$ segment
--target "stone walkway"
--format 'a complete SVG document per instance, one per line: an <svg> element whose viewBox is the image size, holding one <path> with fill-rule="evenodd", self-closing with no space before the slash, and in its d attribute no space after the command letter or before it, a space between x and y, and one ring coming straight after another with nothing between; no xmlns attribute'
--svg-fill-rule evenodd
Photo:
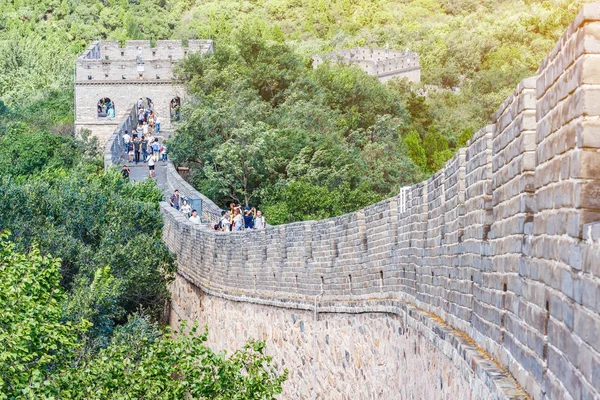
<svg viewBox="0 0 600 400"><path fill-rule="evenodd" d="M129 162L125 153L124 152L119 168L121 170L123 165L127 165L131 171L130 180L135 182L144 181L149 178L149 169L147 163L141 162L137 164L134 162ZM166 173L167 162L158 161L155 165L155 176L153 179L158 187L162 190L165 195L169 197ZM171 132L161 132L161 134L156 136L161 143L170 136Z"/></svg>

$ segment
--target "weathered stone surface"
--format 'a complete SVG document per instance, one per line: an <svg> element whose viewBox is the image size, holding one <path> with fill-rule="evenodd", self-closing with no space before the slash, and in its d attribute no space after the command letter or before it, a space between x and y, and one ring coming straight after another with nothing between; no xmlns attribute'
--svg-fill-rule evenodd
<svg viewBox="0 0 600 400"><path fill-rule="evenodd" d="M348 398L405 399L488 399L495 398L482 380L476 377L470 366L453 345L430 329L436 325L428 326L408 313L371 313L355 315L342 313L319 313L315 324L313 312L258 305L246 302L233 301L206 294L178 275L172 288L171 326L178 327L181 320L193 320L209 328L208 344L214 351L229 351L242 347L248 339L266 340L267 354L272 357L279 371L289 369L289 376L284 386L283 399L311 399L313 387L313 375L316 379L315 393L318 399ZM317 357L313 364L315 345ZM473 346L469 351L476 351Z"/></svg>

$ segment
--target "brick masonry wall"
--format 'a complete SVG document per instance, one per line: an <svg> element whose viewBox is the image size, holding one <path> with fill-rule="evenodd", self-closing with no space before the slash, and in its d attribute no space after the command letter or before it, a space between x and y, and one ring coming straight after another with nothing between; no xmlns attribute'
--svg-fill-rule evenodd
<svg viewBox="0 0 600 400"><path fill-rule="evenodd" d="M182 101L186 97L185 89L174 80L174 65L189 53L199 53L204 54L213 52L212 40L191 40L186 43L174 40L164 41L157 41L155 47L151 47L151 42L142 40L126 42L124 47L120 47L117 41L99 41L92 43L84 53L77 59L75 79L75 129L76 133L83 129L88 129L99 138L101 144L105 145L121 121L128 115L132 105L140 98L149 98L153 101L155 110L161 119L161 130L171 130L170 101L178 96ZM104 98L110 98L115 105L115 119L99 118L97 112L97 103ZM137 67L138 46L142 48L142 54L144 62L144 73L140 76Z"/></svg>
<svg viewBox="0 0 600 400"><path fill-rule="evenodd" d="M155 109L161 119L161 130L169 130L171 126L170 117L170 101L175 97L180 97L183 101L186 96L183 87L169 83L130 82L126 84L120 82L114 83L86 83L78 83L75 88L76 114L75 125L77 133L83 128L90 129L99 139L104 146L122 119L129 115L132 106L137 103L137 99L149 97L154 103ZM116 117L112 120L105 118L99 118L97 114L97 104L99 100L106 97L110 98L115 104Z"/></svg>
<svg viewBox="0 0 600 400"><path fill-rule="evenodd" d="M193 318L214 328L209 343L218 350L239 348L248 337L264 339L278 364L293 370L285 389L285 398L308 398L312 389L312 344L307 335L317 330L317 392L321 398L526 398L525 392L535 399L591 399L600 397L600 198L600 2L586 6L539 69L537 77L522 81L493 117L493 123L480 131L434 176L407 189L405 193L350 214L321 221L308 221L251 232L219 233L191 224L163 202L164 240L179 259L179 272L173 288L172 324L180 318ZM183 196L200 197L207 217L218 213L220 208L185 182L170 163L167 168L168 188L178 188ZM119 142L105 148L105 165L110 165ZM315 327L311 320L316 296L319 318ZM117 134L129 123L125 117L117 126Z"/></svg>
<svg viewBox="0 0 600 400"><path fill-rule="evenodd" d="M267 354L271 356L280 371L287 367L289 371L281 399L307 399L312 397L313 375L317 380L316 395L321 399L461 399L486 400L494 397L482 380L476 377L470 365L459 353L466 350L458 344L455 348L446 342L447 330L441 326L431 325L429 319L421 320L410 315L412 308L398 308L395 313L366 313L362 314L320 313L315 326L313 313L305 310L292 310L229 300L209 295L191 285L184 277L178 276L172 289L173 299L170 320L172 326L177 327L180 320L193 320L209 329L208 346L215 351L231 351L242 347L248 338L267 341ZM313 363L313 350L316 345L317 356Z"/></svg>

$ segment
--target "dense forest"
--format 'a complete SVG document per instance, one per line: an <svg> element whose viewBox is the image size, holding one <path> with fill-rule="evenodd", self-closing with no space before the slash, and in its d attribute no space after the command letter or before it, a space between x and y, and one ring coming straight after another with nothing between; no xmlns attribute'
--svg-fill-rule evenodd
<svg viewBox="0 0 600 400"><path fill-rule="evenodd" d="M51 398L202 398L241 399L270 398L279 392L285 376L275 372L272 360L264 355L264 343L252 342L230 356L215 354L205 347L206 334L175 336L160 324L176 262L161 240L162 223L157 203L162 193L150 182L130 184L114 171L104 171L95 140L85 133L73 138L73 74L75 57L93 40L215 38L216 54L203 58L192 56L179 66L178 75L194 97L184 107L178 131L168 147L176 162L192 166L191 182L219 203L232 199L262 207L270 224L327 217L350 211L397 192L400 186L420 180L437 170L487 119L519 80L531 74L582 5L583 0L416 0L412 1L320 0L195 1L191 0L14 0L0 4L0 291L0 399ZM309 57L315 53L361 45L382 47L388 42L392 48L418 50L423 70L423 83L415 86L399 80L384 85L355 68L327 65L313 71Z"/></svg>

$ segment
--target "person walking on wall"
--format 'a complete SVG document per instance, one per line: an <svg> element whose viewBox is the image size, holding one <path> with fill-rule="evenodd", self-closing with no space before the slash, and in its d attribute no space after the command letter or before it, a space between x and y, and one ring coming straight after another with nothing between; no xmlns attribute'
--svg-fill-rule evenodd
<svg viewBox="0 0 600 400"><path fill-rule="evenodd" d="M155 162L153 157L151 156L153 155L148 155L146 160L148 164L149 172L150 177L153 178L155 177Z"/></svg>
<svg viewBox="0 0 600 400"><path fill-rule="evenodd" d="M132 141L130 141L127 145L126 149L127 149L128 158L129 162L133 162L134 156L134 145Z"/></svg>
<svg viewBox="0 0 600 400"><path fill-rule="evenodd" d="M141 142L139 138L135 138L134 142L135 162L137 164L138 164L140 160L141 146Z"/></svg>
<svg viewBox="0 0 600 400"><path fill-rule="evenodd" d="M160 133L161 120L157 113L156 112L154 121L155 125L155 131L156 133Z"/></svg>
<svg viewBox="0 0 600 400"><path fill-rule="evenodd" d="M226 232L230 231L230 228L231 224L228 212L223 210L221 213L220 230Z"/></svg>
<svg viewBox="0 0 600 400"><path fill-rule="evenodd" d="M185 199L183 199L182 205L180 209L180 211L187 217L185 218L189 218L192 210L191 206L189 205L187 200Z"/></svg>
<svg viewBox="0 0 600 400"><path fill-rule="evenodd" d="M243 218L241 214L240 209L239 207L236 207L234 211L233 224L233 230L236 231L241 231L243 228Z"/></svg>
<svg viewBox="0 0 600 400"><path fill-rule="evenodd" d="M179 210L180 206L180 197L178 189L176 189L173 194L170 198L170 205L174 208L178 210Z"/></svg>
<svg viewBox="0 0 600 400"><path fill-rule="evenodd" d="M164 163L165 162L168 160L167 153L167 146L164 141L161 147L160 145L160 151L161 159Z"/></svg>
<svg viewBox="0 0 600 400"><path fill-rule="evenodd" d="M191 215L189 219L192 223L196 224L200 224L201 223L201 219L199 215L197 214L197 210L193 209L191 213Z"/></svg>
<svg viewBox="0 0 600 400"><path fill-rule="evenodd" d="M131 138L128 132L128 130L125 130L123 136L122 136L125 147L125 150L127 150L128 146L129 141L130 143Z"/></svg>
<svg viewBox="0 0 600 400"><path fill-rule="evenodd" d="M246 206L244 210L244 214L243 218L244 222L244 229L253 229L254 227L254 218L256 210L253 206L252 210L249 206Z"/></svg>
<svg viewBox="0 0 600 400"><path fill-rule="evenodd" d="M157 138L155 138L154 141L151 146L152 150L152 154L156 163L157 162L159 161L160 144Z"/></svg>
<svg viewBox="0 0 600 400"><path fill-rule="evenodd" d="M143 136L141 141L141 145L142 159L146 162L149 155L148 150L148 138L147 140L146 136Z"/></svg>
<svg viewBox="0 0 600 400"><path fill-rule="evenodd" d="M264 216L263 215L261 210L257 210L256 212L256 216L254 222L254 229L261 230L266 228L266 220Z"/></svg>

